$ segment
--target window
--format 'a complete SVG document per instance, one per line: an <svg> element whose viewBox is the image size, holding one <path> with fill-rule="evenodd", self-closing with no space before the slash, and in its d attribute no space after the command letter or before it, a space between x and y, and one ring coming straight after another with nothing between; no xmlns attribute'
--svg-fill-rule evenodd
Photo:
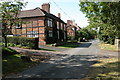
<svg viewBox="0 0 120 80"><path fill-rule="evenodd" d="M21 29L22 27L22 23L18 23L16 26L17 29Z"/></svg>
<svg viewBox="0 0 120 80"><path fill-rule="evenodd" d="M49 37L53 37L52 31L50 29L49 32Z"/></svg>
<svg viewBox="0 0 120 80"><path fill-rule="evenodd" d="M38 37L38 31L33 31L33 37Z"/></svg>
<svg viewBox="0 0 120 80"><path fill-rule="evenodd" d="M59 29L59 22L57 22L57 29Z"/></svg>
<svg viewBox="0 0 120 80"><path fill-rule="evenodd" d="M63 25L61 22L61 30L63 26Z"/></svg>
<svg viewBox="0 0 120 80"><path fill-rule="evenodd" d="M27 35L27 37L32 37L32 35Z"/></svg>
<svg viewBox="0 0 120 80"><path fill-rule="evenodd" d="M52 19L48 19L48 26L51 27L52 27Z"/></svg>
<svg viewBox="0 0 120 80"><path fill-rule="evenodd" d="M59 31L57 31L58 35L58 40L59 38Z"/></svg>
<svg viewBox="0 0 120 80"><path fill-rule="evenodd" d="M64 39L66 39L66 33L64 31Z"/></svg>
<svg viewBox="0 0 120 80"><path fill-rule="evenodd" d="M64 23L64 30L66 30L66 25Z"/></svg>
<svg viewBox="0 0 120 80"><path fill-rule="evenodd" d="M27 33L27 37L38 37L38 31L28 31Z"/></svg>

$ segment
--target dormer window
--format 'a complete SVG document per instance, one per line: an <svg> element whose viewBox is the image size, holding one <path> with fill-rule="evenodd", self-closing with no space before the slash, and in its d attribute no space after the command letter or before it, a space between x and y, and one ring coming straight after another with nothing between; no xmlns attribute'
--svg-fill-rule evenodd
<svg viewBox="0 0 120 80"><path fill-rule="evenodd" d="M22 27L22 23L18 23L16 26L17 29L21 29Z"/></svg>

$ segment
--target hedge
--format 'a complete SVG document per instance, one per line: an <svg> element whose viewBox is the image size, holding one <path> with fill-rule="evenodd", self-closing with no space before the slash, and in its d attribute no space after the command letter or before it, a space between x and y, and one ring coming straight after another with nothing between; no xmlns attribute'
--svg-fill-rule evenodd
<svg viewBox="0 0 120 80"><path fill-rule="evenodd" d="M38 48L38 38L33 38L23 37L19 37L15 36L13 37L7 37L7 43L13 43L17 45L26 46L30 47L31 48ZM4 37L2 41L5 42Z"/></svg>

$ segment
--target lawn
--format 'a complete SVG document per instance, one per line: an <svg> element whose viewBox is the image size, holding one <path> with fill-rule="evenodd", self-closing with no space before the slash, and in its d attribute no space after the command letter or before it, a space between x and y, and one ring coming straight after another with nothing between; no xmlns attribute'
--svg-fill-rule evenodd
<svg viewBox="0 0 120 80"><path fill-rule="evenodd" d="M58 46L56 47L65 48L75 48L80 46L80 44L74 43L66 43L66 44Z"/></svg>
<svg viewBox="0 0 120 80"><path fill-rule="evenodd" d="M21 71L24 70L24 69L29 67L35 65L35 62L26 62L21 59L21 56L23 56L14 50L9 48L2 48L2 67L3 77L9 74L16 73Z"/></svg>
<svg viewBox="0 0 120 80"><path fill-rule="evenodd" d="M117 46L115 45L106 44L102 43L97 44L99 45L101 49L106 50L114 51L118 51Z"/></svg>
<svg viewBox="0 0 120 80"><path fill-rule="evenodd" d="M93 65L92 64L92 68L88 76L89 76L89 79L84 79L87 80L120 80L120 76L118 78L118 75L120 75L120 70L118 67L120 64L120 63L117 58L108 58L110 59L105 59L99 60L99 62Z"/></svg>

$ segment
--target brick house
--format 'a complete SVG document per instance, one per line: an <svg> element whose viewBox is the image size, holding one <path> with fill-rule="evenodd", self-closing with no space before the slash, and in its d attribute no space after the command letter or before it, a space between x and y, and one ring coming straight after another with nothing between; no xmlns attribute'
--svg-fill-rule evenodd
<svg viewBox="0 0 120 80"><path fill-rule="evenodd" d="M12 32L13 36L29 37L34 37L39 39L39 43L37 44L41 45L45 45L49 43L54 43L59 42L66 41L67 37L67 33L66 24L63 20L60 19L60 13L58 13L58 17L57 17L54 15L50 13L50 5L49 3L45 3L42 5L42 9L41 9L38 7L34 9L21 11L18 16L18 17L22 19L22 22L17 25L13 27L12 28ZM27 23L24 23L25 22Z"/></svg>
<svg viewBox="0 0 120 80"><path fill-rule="evenodd" d="M80 30L80 27L71 20L67 20L67 35L69 38L73 38L76 39L77 35L77 31Z"/></svg>

